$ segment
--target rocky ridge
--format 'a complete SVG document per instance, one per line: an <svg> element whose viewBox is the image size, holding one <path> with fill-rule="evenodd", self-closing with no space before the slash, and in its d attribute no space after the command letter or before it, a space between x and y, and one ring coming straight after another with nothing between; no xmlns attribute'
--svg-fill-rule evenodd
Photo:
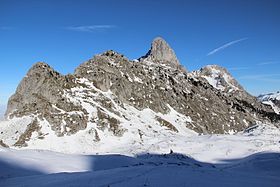
<svg viewBox="0 0 280 187"><path fill-rule="evenodd" d="M279 91L275 93L263 94L258 96L258 100L267 105L270 105L274 110L277 114L280 114L280 93Z"/></svg>
<svg viewBox="0 0 280 187"><path fill-rule="evenodd" d="M271 106L265 105L246 92L230 74L224 68L217 66L207 66L198 71L189 73L180 64L174 52L163 38L156 38L152 43L151 50L137 61L132 61L120 54L111 50L95 56L77 67L73 74L62 75L45 63L41 62L35 64L28 72L19 85L15 93L9 100L5 117L11 122L5 127L0 127L0 139L3 145L20 147L27 146L39 146L55 138L62 138L66 141L68 137L83 137L83 141L89 141L91 145L104 144L109 139L118 141L122 139L143 143L153 136L172 136L172 134L180 134L187 137L190 133L210 133L225 134L241 131L250 126L260 122L279 125L280 116L275 113ZM21 120L21 126L14 125L12 130L10 125L16 123Z"/></svg>

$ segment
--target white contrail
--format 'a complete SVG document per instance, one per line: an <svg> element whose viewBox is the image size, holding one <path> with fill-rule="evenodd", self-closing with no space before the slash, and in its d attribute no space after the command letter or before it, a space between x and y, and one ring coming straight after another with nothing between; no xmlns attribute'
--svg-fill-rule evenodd
<svg viewBox="0 0 280 187"><path fill-rule="evenodd" d="M266 65L279 64L280 62L276 61L265 61L267 62L262 62L257 64L257 65L262 66Z"/></svg>
<svg viewBox="0 0 280 187"><path fill-rule="evenodd" d="M215 49L208 53L207 56L213 55L214 54L222 50L223 50L228 47L235 44L248 39L249 38L240 38L242 39L235 40L227 43L223 45L222 46Z"/></svg>
<svg viewBox="0 0 280 187"><path fill-rule="evenodd" d="M92 32L96 31L105 30L111 29L117 27L114 25L89 25L85 26L78 26L66 27L66 29L75 31L88 32Z"/></svg>

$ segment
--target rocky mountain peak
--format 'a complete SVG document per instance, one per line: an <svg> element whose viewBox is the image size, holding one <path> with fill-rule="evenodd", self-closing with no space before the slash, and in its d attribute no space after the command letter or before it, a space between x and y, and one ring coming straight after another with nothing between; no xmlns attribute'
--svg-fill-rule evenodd
<svg viewBox="0 0 280 187"><path fill-rule="evenodd" d="M43 68L43 69L47 68L51 68L50 65L45 62L41 61L37 62L31 67L31 69L35 68L33 69L39 68Z"/></svg>
<svg viewBox="0 0 280 187"><path fill-rule="evenodd" d="M140 60L145 60L154 62L161 63L169 64L178 66L180 64L173 50L169 45L163 38L159 37L158 37L153 40L153 41L150 49L146 55L140 58Z"/></svg>
<svg viewBox="0 0 280 187"><path fill-rule="evenodd" d="M36 106L38 110L38 105L42 105L43 101L41 100L55 100L58 96L59 91L63 89L64 76L53 69L51 66L44 62L36 62L30 69L25 77L21 81L16 90L16 93L11 96L8 103L7 110L5 116L8 117L8 114L19 109L20 108L25 107L25 112L29 113L27 112L32 108L31 105ZM13 116L21 115L24 113L18 114L18 113Z"/></svg>
<svg viewBox="0 0 280 187"><path fill-rule="evenodd" d="M27 74L27 76L33 76L31 75L42 76L61 76L60 73L59 73L52 68L51 66L44 62L38 62L34 64L30 69Z"/></svg>
<svg viewBox="0 0 280 187"><path fill-rule="evenodd" d="M270 105L274 110L277 114L280 114L280 93L278 90L278 92L266 94L263 94L258 96L258 100L262 102L267 105Z"/></svg>
<svg viewBox="0 0 280 187"><path fill-rule="evenodd" d="M213 87L222 91L229 92L240 90L244 90L242 87L225 68L217 65L208 65L193 73L197 75L196 76L205 78Z"/></svg>
<svg viewBox="0 0 280 187"><path fill-rule="evenodd" d="M124 55L112 50L107 50L109 51L106 51L99 56L103 56L108 57L115 59L119 59L128 60Z"/></svg>
<svg viewBox="0 0 280 187"><path fill-rule="evenodd" d="M109 50L107 51L106 51L100 55L103 56L113 56L111 57L116 56L122 56L122 57L125 55L122 55L117 52L113 50Z"/></svg>
<svg viewBox="0 0 280 187"><path fill-rule="evenodd" d="M29 70L27 74L27 75L32 74L39 71L40 72L49 71L53 69L46 63L44 62L38 62L34 64Z"/></svg>

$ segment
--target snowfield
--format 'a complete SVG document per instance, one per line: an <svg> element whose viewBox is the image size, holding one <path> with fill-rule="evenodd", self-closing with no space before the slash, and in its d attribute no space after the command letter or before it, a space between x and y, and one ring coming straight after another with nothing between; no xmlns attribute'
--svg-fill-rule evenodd
<svg viewBox="0 0 280 187"><path fill-rule="evenodd" d="M267 125L256 125L246 131L232 135L198 135L194 134L187 137L180 136L151 138L150 142L142 145L135 142L123 142L112 144L103 149L96 147L95 149L84 154L72 154L60 153L47 150L23 149L18 150L6 148L0 148L0 186L117 186L232 186L279 186L280 182L280 132L278 128Z"/></svg>

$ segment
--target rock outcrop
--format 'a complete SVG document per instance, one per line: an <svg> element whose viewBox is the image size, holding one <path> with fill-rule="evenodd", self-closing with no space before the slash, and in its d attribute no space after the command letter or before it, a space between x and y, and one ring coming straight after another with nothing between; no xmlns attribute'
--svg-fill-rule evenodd
<svg viewBox="0 0 280 187"><path fill-rule="evenodd" d="M158 37L154 39L151 45L151 47L147 54L139 59L141 61L147 61L157 63L164 63L168 65L175 66L175 67L180 65L180 64L173 50L165 40L160 37Z"/></svg>

